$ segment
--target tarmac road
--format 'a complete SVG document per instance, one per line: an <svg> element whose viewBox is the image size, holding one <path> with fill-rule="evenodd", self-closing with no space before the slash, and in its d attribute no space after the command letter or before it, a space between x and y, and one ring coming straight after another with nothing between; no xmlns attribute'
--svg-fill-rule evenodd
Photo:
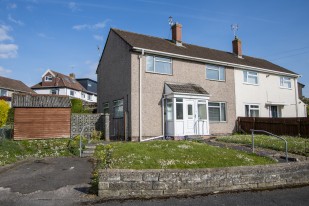
<svg viewBox="0 0 309 206"><path fill-rule="evenodd" d="M87 192L90 187L89 182L90 184L93 168L92 164L87 158L69 157L62 157L58 158L47 158L36 160L30 160L18 163L9 167L0 167L0 206L9 205L27 205L31 206L40 205L75 205L84 201L89 201L96 197L92 195L88 195Z"/></svg>

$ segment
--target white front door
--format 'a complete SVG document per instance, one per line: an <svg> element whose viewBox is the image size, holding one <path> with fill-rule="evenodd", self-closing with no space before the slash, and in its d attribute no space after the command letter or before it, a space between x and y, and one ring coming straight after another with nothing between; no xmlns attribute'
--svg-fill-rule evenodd
<svg viewBox="0 0 309 206"><path fill-rule="evenodd" d="M185 100L184 103L184 131L185 135L192 135L196 134L195 130L196 124L195 126L196 121L195 104L194 100Z"/></svg>

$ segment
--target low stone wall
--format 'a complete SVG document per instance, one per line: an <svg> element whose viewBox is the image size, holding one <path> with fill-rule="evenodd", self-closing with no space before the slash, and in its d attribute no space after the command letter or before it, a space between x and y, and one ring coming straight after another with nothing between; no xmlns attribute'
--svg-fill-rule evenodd
<svg viewBox="0 0 309 206"><path fill-rule="evenodd" d="M262 166L247 166L223 168L199 169L182 169L184 170L168 169L140 170L114 169L99 170L99 195L101 198L112 199L129 198L136 197L142 198L175 196L180 195L184 195L205 194L215 192L239 190L273 188L283 186L292 186L305 184L309 184L309 161L297 163L285 163Z"/></svg>

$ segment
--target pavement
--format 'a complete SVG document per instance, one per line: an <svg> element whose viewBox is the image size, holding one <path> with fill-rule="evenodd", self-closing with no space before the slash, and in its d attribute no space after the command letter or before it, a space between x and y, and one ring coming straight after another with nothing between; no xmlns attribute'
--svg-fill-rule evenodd
<svg viewBox="0 0 309 206"><path fill-rule="evenodd" d="M11 205L9 206L18 205L75 205L80 204L86 201L95 200L97 196L89 193L91 177L92 176L93 165L89 158L68 157L48 158L24 161L16 164L4 167L0 167L0 206Z"/></svg>

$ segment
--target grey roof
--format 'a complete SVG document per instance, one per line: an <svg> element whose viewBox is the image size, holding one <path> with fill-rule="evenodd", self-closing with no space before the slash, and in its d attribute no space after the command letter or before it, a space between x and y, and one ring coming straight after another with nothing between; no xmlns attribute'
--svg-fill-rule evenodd
<svg viewBox="0 0 309 206"><path fill-rule="evenodd" d="M193 57L212 60L241 65L254 67L266 69L278 72L282 72L286 73L295 74L294 72L273 63L263 59L242 55L242 58L238 58L236 55L231 52L217 50L185 43L182 43L183 46L178 46L170 40L151 36L139 34L112 28L111 31L115 32L119 37L123 39L126 43L132 47L136 47L141 48L158 51L175 54Z"/></svg>
<svg viewBox="0 0 309 206"><path fill-rule="evenodd" d="M21 81L8 78L0 76L0 88L1 88L14 91L30 93L35 93L34 91L27 86L22 82Z"/></svg>
<svg viewBox="0 0 309 206"><path fill-rule="evenodd" d="M201 94L208 95L210 94L199 85L193 84L182 84L166 83L166 84L173 92L180 93L197 94Z"/></svg>
<svg viewBox="0 0 309 206"><path fill-rule="evenodd" d="M70 108L71 106L71 102L69 96L57 95L43 95L37 94L33 95L25 94L13 94L12 106L15 108L17 107L36 108Z"/></svg>

